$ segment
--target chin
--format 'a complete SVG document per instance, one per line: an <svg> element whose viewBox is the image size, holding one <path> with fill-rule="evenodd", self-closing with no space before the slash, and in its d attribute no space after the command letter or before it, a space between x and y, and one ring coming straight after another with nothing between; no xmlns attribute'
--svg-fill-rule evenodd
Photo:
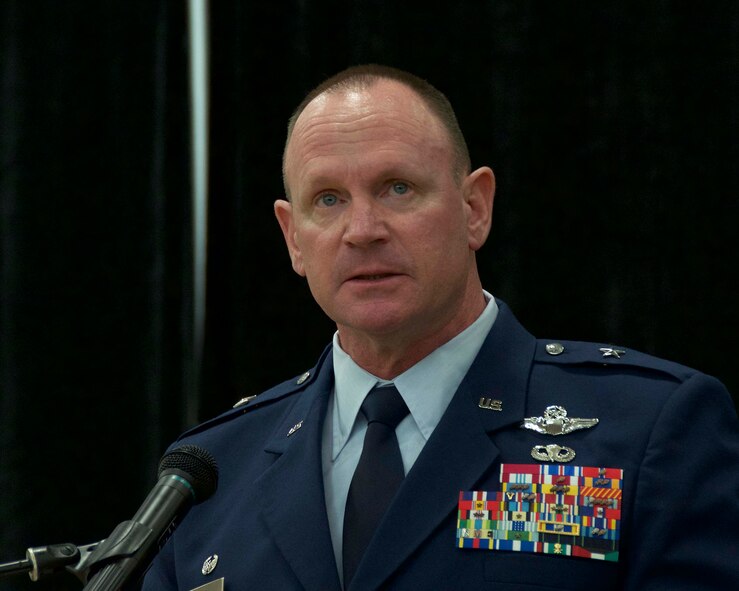
<svg viewBox="0 0 739 591"><path fill-rule="evenodd" d="M337 324L355 332L379 337L392 335L409 329L412 324L412 315L406 310L401 310L377 305L379 306L365 306L348 315L345 309L340 319L336 321Z"/></svg>

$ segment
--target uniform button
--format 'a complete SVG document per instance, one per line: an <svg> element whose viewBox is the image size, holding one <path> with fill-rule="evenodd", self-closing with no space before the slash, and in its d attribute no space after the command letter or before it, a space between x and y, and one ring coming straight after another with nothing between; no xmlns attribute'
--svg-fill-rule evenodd
<svg viewBox="0 0 739 591"><path fill-rule="evenodd" d="M257 395L252 395L243 398L239 400L236 404L233 405L233 408L236 408L245 404L257 397Z"/></svg>
<svg viewBox="0 0 739 591"><path fill-rule="evenodd" d="M297 385L300 385L304 383L310 376L310 372L304 372L297 380Z"/></svg>
<svg viewBox="0 0 739 591"><path fill-rule="evenodd" d="M546 352L550 355L554 356L559 355L564 352L564 346L560 343L548 343L545 347Z"/></svg>

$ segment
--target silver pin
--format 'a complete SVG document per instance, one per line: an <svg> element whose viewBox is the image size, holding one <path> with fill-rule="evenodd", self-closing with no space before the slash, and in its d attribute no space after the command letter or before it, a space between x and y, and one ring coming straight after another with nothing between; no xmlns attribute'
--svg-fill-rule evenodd
<svg viewBox="0 0 739 591"><path fill-rule="evenodd" d="M287 437L289 437L302 427L303 421L304 420L301 420L291 428L287 434Z"/></svg>
<svg viewBox="0 0 739 591"><path fill-rule="evenodd" d="M257 397L257 395L252 395L243 398L239 400L236 404L233 405L233 408L236 408L245 404Z"/></svg>
<svg viewBox="0 0 739 591"><path fill-rule="evenodd" d="M481 396L478 406L482 409L497 411L502 411L502 401L490 398L482 397Z"/></svg>
<svg viewBox="0 0 739 591"><path fill-rule="evenodd" d="M603 355L603 357L614 357L620 359L622 355L626 354L625 350L616 349L612 348L605 348L606 347L598 349Z"/></svg>
<svg viewBox="0 0 739 591"><path fill-rule="evenodd" d="M554 444L547 445L539 445L532 447L531 454L534 459L541 461L552 461L560 463L570 462L576 456L576 452L571 448Z"/></svg>
<svg viewBox="0 0 739 591"><path fill-rule="evenodd" d="M554 342L556 343L548 343L545 347L546 352L550 355L555 356L562 354L565 350L564 346L560 343Z"/></svg>
<svg viewBox="0 0 739 591"><path fill-rule="evenodd" d="M598 424L599 419L595 418L589 419L567 417L567 412L564 407L552 405L546 408L542 417L533 417L525 418L520 428L530 429L542 434L551 435L557 435L568 434L576 430L590 428Z"/></svg>
<svg viewBox="0 0 739 591"><path fill-rule="evenodd" d="M310 372L307 371L304 373L297 379L296 384L298 385L302 385L310 376Z"/></svg>
<svg viewBox="0 0 739 591"><path fill-rule="evenodd" d="M217 565L219 558L217 554L208 557L204 562L201 571L203 575L208 575L212 573L215 569Z"/></svg>

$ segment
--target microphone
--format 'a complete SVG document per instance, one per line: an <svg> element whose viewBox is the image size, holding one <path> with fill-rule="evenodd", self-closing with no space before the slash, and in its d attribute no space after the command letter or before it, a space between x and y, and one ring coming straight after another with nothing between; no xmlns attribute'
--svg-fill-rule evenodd
<svg viewBox="0 0 739 591"><path fill-rule="evenodd" d="M164 455L159 464L158 481L132 519L119 524L108 538L101 542L90 557L90 571L95 573L89 580L83 591L112 591L120 589L129 582L136 582L148 567L151 561L171 535L191 506L209 498L217 488L218 470L215 460L206 450L194 445L184 445Z"/></svg>

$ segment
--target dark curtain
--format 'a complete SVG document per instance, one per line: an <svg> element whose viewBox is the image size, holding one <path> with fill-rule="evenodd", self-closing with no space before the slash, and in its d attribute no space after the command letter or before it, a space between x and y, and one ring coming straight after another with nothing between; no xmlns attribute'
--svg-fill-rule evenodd
<svg viewBox="0 0 739 591"><path fill-rule="evenodd" d="M492 165L498 180L492 236L478 258L485 287L508 303L533 334L545 338L593 340L635 348L699 368L720 378L737 394L739 374L735 366L739 251L734 228L739 220L738 73L739 5L730 2L690 3L663 2L619 3L495 1L481 2L296 1L277 3L234 2L213 12L214 91L207 400L214 412L310 367L334 330L313 301L303 281L293 274L270 204L282 194L280 163L286 118L305 93L326 76L354 63L378 62L405 68L429 79L451 98L469 143L474 165Z"/></svg>
<svg viewBox="0 0 739 591"><path fill-rule="evenodd" d="M189 369L189 279L188 108L184 9L171 2L143 0L124 2L48 2L7 0L0 4L1 131L0 235L2 252L0 353L0 563L23 558L27 547L66 542L85 544L105 538L119 521L130 518L155 478L158 456L183 424L181 401ZM77 589L80 585L72 578L32 585L26 577L0 581L0 589Z"/></svg>
<svg viewBox="0 0 739 591"><path fill-rule="evenodd" d="M499 180L492 235L478 258L485 287L506 301L531 332L541 337L603 341L673 359L714 374L739 394L739 371L735 366L737 318L738 122L739 5L732 2L535 2L531 1L421 2L299 0L211 2L211 178L206 345L202 385L193 383L189 180L186 17L184 3L159 0L111 2L5 0L0 6L0 249L0 562L20 559L27 547L66 541L82 544L106 537L118 522L130 517L154 481L158 457L184 427L186 395L199 387L202 420L311 366L334 330L293 272L271 206L282 193L280 165L286 119L304 93L326 76L354 63L378 62L410 69L445 91L456 108L476 165L492 165ZM0 589L77 589L79 584L63 577L43 584L21 578L0 582Z"/></svg>

